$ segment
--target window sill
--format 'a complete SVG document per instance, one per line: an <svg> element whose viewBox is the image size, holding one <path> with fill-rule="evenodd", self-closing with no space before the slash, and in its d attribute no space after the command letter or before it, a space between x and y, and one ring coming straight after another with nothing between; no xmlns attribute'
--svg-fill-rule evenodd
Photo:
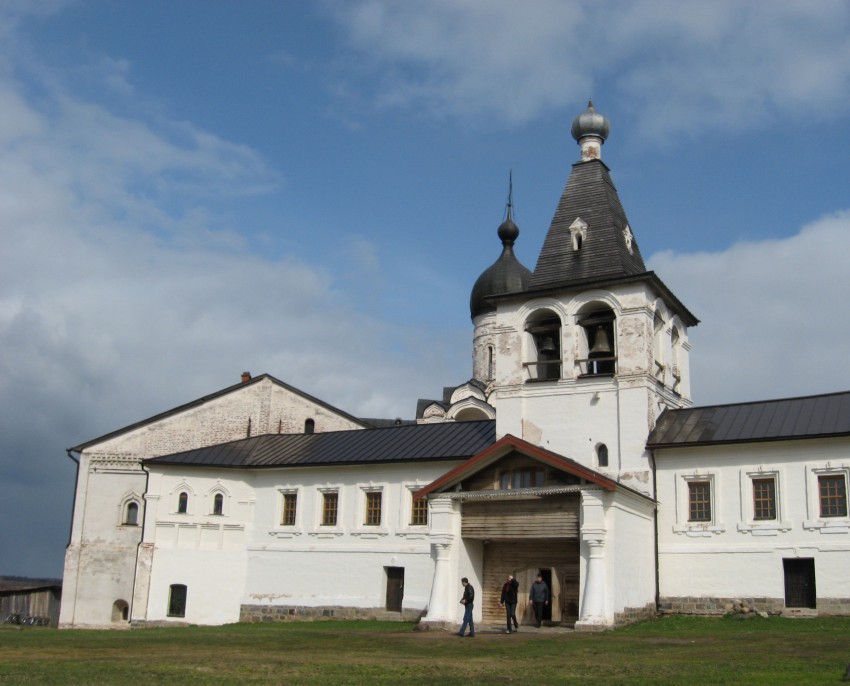
<svg viewBox="0 0 850 686"><path fill-rule="evenodd" d="M352 531L350 535L363 538L375 538L386 537L389 533L387 528L375 526L376 527L363 526Z"/></svg>
<svg viewBox="0 0 850 686"><path fill-rule="evenodd" d="M704 524L692 524L681 526L673 526L673 532L680 535L684 534L690 537L710 537L713 535L718 535L726 531L726 526L723 524L716 524L706 523Z"/></svg>
<svg viewBox="0 0 850 686"><path fill-rule="evenodd" d="M845 534L850 533L850 519L843 517L832 519L827 518L811 521L813 520L805 521L802 528L809 530L817 530L822 534Z"/></svg>
<svg viewBox="0 0 850 686"><path fill-rule="evenodd" d="M738 524L737 528L740 533L748 533L754 536L776 536L780 533L785 533L792 530L793 526L789 523L785 522L751 522Z"/></svg>
<svg viewBox="0 0 850 686"><path fill-rule="evenodd" d="M299 527L290 527L288 528L277 528L269 531L268 535L272 537L285 539L289 539L301 536L304 534L303 530Z"/></svg>

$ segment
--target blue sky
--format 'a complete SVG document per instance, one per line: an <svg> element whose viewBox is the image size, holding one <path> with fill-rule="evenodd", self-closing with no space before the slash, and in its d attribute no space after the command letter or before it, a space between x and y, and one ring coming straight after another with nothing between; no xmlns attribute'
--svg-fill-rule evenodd
<svg viewBox="0 0 850 686"><path fill-rule="evenodd" d="M604 153L645 260L703 322L691 331L693 400L702 405L850 389L847 257L850 238L850 6L847 2L592 2L468 0L315 2L121 1L0 2L0 475L0 574L59 576L69 527L75 470L64 449L237 382L242 371L267 372L359 416L413 416L417 397L432 397L472 375L468 295L477 275L497 258L509 173L513 173L519 259L532 269L571 165L580 156L568 128L590 97L612 123Z"/></svg>

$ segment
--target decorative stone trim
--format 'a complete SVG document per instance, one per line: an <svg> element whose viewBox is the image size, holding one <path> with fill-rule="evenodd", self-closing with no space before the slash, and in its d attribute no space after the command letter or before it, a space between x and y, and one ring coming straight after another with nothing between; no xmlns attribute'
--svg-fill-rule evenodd
<svg viewBox="0 0 850 686"><path fill-rule="evenodd" d="M314 607L274 605L241 605L239 621L247 623L262 623L304 621L343 620L359 619L388 621L411 622L417 621L424 615L424 611L413 609L405 609L401 612L393 612L380 608L363 608L336 606L326 606Z"/></svg>

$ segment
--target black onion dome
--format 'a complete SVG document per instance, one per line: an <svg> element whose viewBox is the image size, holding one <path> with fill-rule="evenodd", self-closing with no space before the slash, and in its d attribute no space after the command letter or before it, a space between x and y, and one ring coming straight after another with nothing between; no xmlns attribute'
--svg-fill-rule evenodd
<svg viewBox="0 0 850 686"><path fill-rule="evenodd" d="M502 242L503 249L499 259L484 271L475 282L470 297L470 310L472 318L485 313L495 311L496 307L486 299L493 295L525 291L531 276L531 271L521 264L513 252L513 245L519 234L519 229L512 220L509 213L508 218L501 224L498 230L498 235Z"/></svg>

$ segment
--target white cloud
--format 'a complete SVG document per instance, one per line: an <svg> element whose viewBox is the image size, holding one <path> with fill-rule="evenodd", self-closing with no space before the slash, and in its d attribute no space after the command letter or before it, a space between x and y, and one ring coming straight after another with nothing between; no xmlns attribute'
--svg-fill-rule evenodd
<svg viewBox="0 0 850 686"><path fill-rule="evenodd" d="M397 106L429 112L432 116L492 120L509 124L523 123L593 95L601 81L612 81L619 100L628 102L641 129L654 137L680 131L688 132L707 128L746 129L757 125L776 111L815 118L845 113L850 107L850 5L840 0L815 3L719 0L713 2L670 0L640 3L591 0L566 3L554 0L519 3L509 0L444 0L410 3L387 0L362 0L328 5L355 50L379 77L373 100L380 106Z"/></svg>
<svg viewBox="0 0 850 686"><path fill-rule="evenodd" d="M850 250L850 210L821 218L787 239L739 243L722 252L689 254L658 253L649 260L651 266L702 322L689 333L693 346L691 356L693 397L698 405L822 393L846 389L850 375L850 359L846 354L846 343L850 336L850 324L846 316L846 295L850 290L850 273L846 268L846 256Z"/></svg>

